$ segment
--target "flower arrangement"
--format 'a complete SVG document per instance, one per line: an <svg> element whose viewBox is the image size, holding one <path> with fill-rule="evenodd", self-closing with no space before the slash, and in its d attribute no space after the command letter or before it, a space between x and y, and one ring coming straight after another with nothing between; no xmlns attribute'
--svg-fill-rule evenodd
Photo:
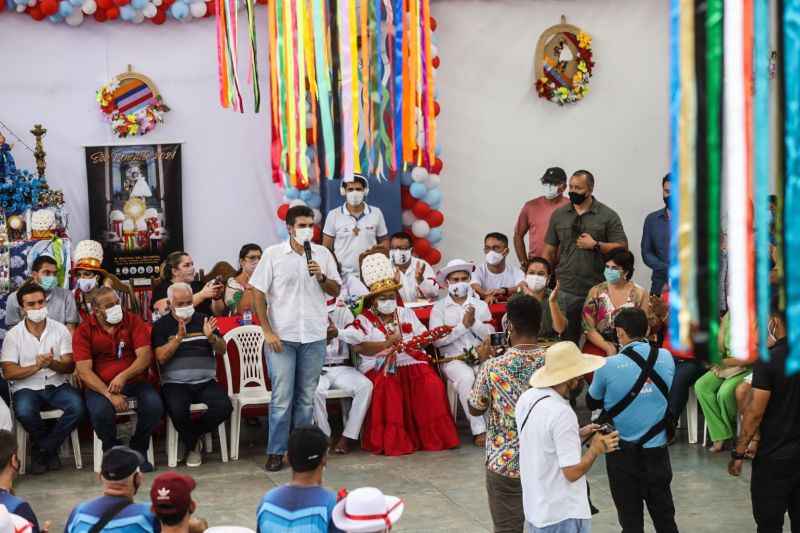
<svg viewBox="0 0 800 533"><path fill-rule="evenodd" d="M582 31L577 36L578 43L577 58L577 70L573 76L569 87L562 86L546 76L539 78L536 83L536 89L539 97L555 103L562 107L568 103L574 103L579 101L589 94L589 83L593 70L594 65L591 44L591 36Z"/></svg>
<svg viewBox="0 0 800 533"><path fill-rule="evenodd" d="M410 351L420 351L436 340L443 338L450 334L453 329L451 326L443 325L427 331L421 335L416 336L408 341L396 344L389 350L389 355ZM403 331L406 332L405 328L406 324L403 324Z"/></svg>
<svg viewBox="0 0 800 533"><path fill-rule="evenodd" d="M28 210L32 209L36 206L41 205L40 198L43 189L46 189L46 182L34 174L29 173L27 170L19 170L12 176L8 177L2 182L0 182L0 208L10 215L15 214L21 214Z"/></svg>
<svg viewBox="0 0 800 533"><path fill-rule="evenodd" d="M147 105L135 112L127 114L121 111L114 100L113 95L120 85L118 78L114 78L97 92L96 98L104 120L111 123L113 133L121 138L136 135L144 135L153 130L158 123L163 123L163 114L171 110L164 102L160 95L156 94L149 99Z"/></svg>

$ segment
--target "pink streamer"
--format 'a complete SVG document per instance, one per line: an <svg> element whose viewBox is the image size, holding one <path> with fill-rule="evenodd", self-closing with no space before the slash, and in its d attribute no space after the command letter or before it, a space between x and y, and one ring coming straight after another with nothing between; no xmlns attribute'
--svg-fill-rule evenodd
<svg viewBox="0 0 800 533"><path fill-rule="evenodd" d="M353 124L352 93L353 74L352 70L351 57L352 52L350 43L351 31L349 12L349 0L342 0L337 3L339 24L341 81L342 124L343 170L343 181L348 182L354 181Z"/></svg>

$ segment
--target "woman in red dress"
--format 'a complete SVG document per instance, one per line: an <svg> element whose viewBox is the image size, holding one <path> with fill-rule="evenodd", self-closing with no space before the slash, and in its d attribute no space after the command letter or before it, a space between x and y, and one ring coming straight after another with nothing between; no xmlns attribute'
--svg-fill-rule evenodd
<svg viewBox="0 0 800 533"><path fill-rule="evenodd" d="M411 310L397 307L397 290L401 286L394 280L394 270L387 255L379 252L368 255L362 261L362 277L371 290L365 297L364 310L346 332L347 340L361 357L359 368L373 383L372 402L363 426L362 448L375 454L398 455L409 454L416 450L434 451L453 448L461 444L448 406L444 384L429 362L429 358L423 350L406 349L396 353L394 347L401 342L407 342L416 336L425 334L427 330Z"/></svg>

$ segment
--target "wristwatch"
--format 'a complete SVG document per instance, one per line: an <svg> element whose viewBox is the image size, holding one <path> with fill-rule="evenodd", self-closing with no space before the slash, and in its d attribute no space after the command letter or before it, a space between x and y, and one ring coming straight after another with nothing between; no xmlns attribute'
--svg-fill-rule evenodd
<svg viewBox="0 0 800 533"><path fill-rule="evenodd" d="M731 456L733 460L744 460L745 458L745 454L736 452L735 448L731 451Z"/></svg>
<svg viewBox="0 0 800 533"><path fill-rule="evenodd" d="M592 248L593 251L598 251L600 248L600 243L599 241L595 241L595 245Z"/></svg>

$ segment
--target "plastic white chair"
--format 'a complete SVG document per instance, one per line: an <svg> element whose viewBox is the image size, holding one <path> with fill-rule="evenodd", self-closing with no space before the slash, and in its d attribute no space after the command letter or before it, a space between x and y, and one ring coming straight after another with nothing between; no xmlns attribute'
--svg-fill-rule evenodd
<svg viewBox="0 0 800 533"><path fill-rule="evenodd" d="M347 391L343 389L328 389L326 397L328 400L339 399L342 413L343 425L347 424L350 406L353 396Z"/></svg>
<svg viewBox="0 0 800 533"><path fill-rule="evenodd" d="M173 424L171 418L168 414L166 417L166 440L168 467L177 467L177 460L179 441L179 435ZM227 434L224 420L218 427L222 462L228 462L228 451ZM203 435L204 443L204 449L208 452L213 452L213 441L211 433L207 433ZM208 406L203 403L190 404L190 413L201 412L207 410Z"/></svg>
<svg viewBox="0 0 800 533"><path fill-rule="evenodd" d="M698 439L697 433L698 429L698 401L693 386L689 388L688 400L686 410L686 415L688 430L688 441L691 445L697 443Z"/></svg>
<svg viewBox="0 0 800 533"><path fill-rule="evenodd" d="M458 394L454 386L453 382L446 378L442 370L443 364L436 364L437 371L441 378L445 383L448 403L450 408L453 420L456 421L458 409ZM437 347L433 348L436 359L441 359L441 355Z"/></svg>
<svg viewBox="0 0 800 533"><path fill-rule="evenodd" d="M239 374L238 378L239 392L235 394L232 380L230 362L227 352L223 355L227 380L228 394L232 402L230 458L238 461L241 424L241 414L244 407L255 405L269 405L271 398L271 392L267 389L265 376L263 368L264 346L264 337L260 326L246 325L235 328L224 335L226 345L233 340L239 352Z"/></svg>
<svg viewBox="0 0 800 533"><path fill-rule="evenodd" d="M93 430L93 454L94 472L100 472L103 454L102 442ZM133 428L135 429L138 416L135 410L127 410L127 411L116 413L115 416L129 416L131 420ZM151 435L147 455L147 460L153 465L155 465L154 458L153 440Z"/></svg>
<svg viewBox="0 0 800 533"><path fill-rule="evenodd" d="M18 444L18 454L20 465L19 474L26 474L28 432L27 433L18 418L15 422L15 427ZM82 461L78 431L76 427L71 433L70 438L72 445L76 467L76 469L82 469ZM42 420L57 419L64 415L63 411L58 409L39 412ZM65 441L60 450L60 455L67 455L69 444ZM65 449L67 453L64 453Z"/></svg>

